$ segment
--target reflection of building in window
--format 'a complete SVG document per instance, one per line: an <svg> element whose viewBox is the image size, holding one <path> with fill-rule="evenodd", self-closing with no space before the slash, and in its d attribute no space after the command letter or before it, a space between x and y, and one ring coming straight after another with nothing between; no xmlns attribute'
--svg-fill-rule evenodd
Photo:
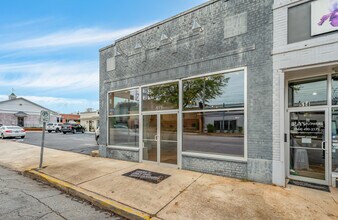
<svg viewBox="0 0 338 220"><path fill-rule="evenodd" d="M138 89L131 89L129 90L121 91L119 92L109 93L109 115L121 115L134 113L138 113L139 103L139 94Z"/></svg>
<svg viewBox="0 0 338 220"><path fill-rule="evenodd" d="M244 157L244 76L243 72L220 74L213 76L196 78L183 81L183 151L188 152L218 154ZM232 85L236 85L236 89L232 89Z"/></svg>
<svg viewBox="0 0 338 220"><path fill-rule="evenodd" d="M327 101L327 81L326 77L324 78L316 78L312 79L293 82L289 82L289 107L302 107L309 106L326 105Z"/></svg>

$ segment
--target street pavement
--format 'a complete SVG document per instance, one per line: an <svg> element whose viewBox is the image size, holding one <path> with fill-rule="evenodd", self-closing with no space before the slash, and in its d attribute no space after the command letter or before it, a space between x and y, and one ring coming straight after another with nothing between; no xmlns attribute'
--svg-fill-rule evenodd
<svg viewBox="0 0 338 220"><path fill-rule="evenodd" d="M138 210L151 216L155 216L155 219L182 219L186 220L205 219L219 220L228 219L338 219L338 190L331 187L331 193L290 185L285 188L276 186L229 178L189 171L157 166L152 164L129 162L89 156L75 153L50 149L45 149L45 155L44 168L36 172L56 179L69 185L83 193L94 194L112 202L128 206L128 210ZM23 171L37 166L39 159L39 147L15 142L0 140L0 164L15 170ZM169 177L158 184L151 183L127 177L122 175L136 169L141 169L169 175Z"/></svg>
<svg viewBox="0 0 338 220"><path fill-rule="evenodd" d="M50 133L46 132L45 135L45 147L55 149L74 152L83 154L90 155L91 151L98 150L98 147L95 140L95 135L92 133L78 133L74 134L70 133L65 134L61 133L53 133L55 132ZM41 146L42 136L42 132L31 132L27 131L25 139L4 139L10 141L14 141L33 145L37 146Z"/></svg>
<svg viewBox="0 0 338 220"><path fill-rule="evenodd" d="M76 199L64 194L57 190L46 185L22 176L16 172L0 167L0 219L9 220L23 219L27 220L48 219L52 220L65 219L111 219L118 220L122 218L105 211L97 209L86 202Z"/></svg>

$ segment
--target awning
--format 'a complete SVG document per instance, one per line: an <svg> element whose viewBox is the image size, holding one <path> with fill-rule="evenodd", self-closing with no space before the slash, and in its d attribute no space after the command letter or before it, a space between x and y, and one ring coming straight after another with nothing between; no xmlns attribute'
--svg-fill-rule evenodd
<svg viewBox="0 0 338 220"><path fill-rule="evenodd" d="M28 114L22 111L20 111L14 114L16 117L27 117L28 115Z"/></svg>

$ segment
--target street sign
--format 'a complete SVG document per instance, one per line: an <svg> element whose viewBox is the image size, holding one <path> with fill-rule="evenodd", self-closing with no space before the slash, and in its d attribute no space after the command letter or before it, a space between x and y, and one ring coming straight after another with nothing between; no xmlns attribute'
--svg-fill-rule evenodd
<svg viewBox="0 0 338 220"><path fill-rule="evenodd" d="M46 123L50 121L50 112L45 110L42 110L40 114L40 121L43 122L42 140L41 147L40 157L40 161L39 168L42 169L43 160L44 150L45 131L46 127Z"/></svg>
<svg viewBox="0 0 338 220"><path fill-rule="evenodd" d="M42 110L40 114L40 121L43 122L49 122L50 120L50 112L45 110Z"/></svg>

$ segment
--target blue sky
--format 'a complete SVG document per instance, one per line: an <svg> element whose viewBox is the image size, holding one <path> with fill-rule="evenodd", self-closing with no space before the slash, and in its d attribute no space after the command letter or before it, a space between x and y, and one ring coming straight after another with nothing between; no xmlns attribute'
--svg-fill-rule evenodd
<svg viewBox="0 0 338 220"><path fill-rule="evenodd" d="M0 101L7 99L13 88L17 96L26 98L41 105L61 113L81 112L88 108L98 109L98 90L99 86L98 63L98 49L114 42L114 40L127 34L164 19L207 1L208 0L101 0L95 1L71 0L33 0L29 1L15 0L0 0Z"/></svg>

